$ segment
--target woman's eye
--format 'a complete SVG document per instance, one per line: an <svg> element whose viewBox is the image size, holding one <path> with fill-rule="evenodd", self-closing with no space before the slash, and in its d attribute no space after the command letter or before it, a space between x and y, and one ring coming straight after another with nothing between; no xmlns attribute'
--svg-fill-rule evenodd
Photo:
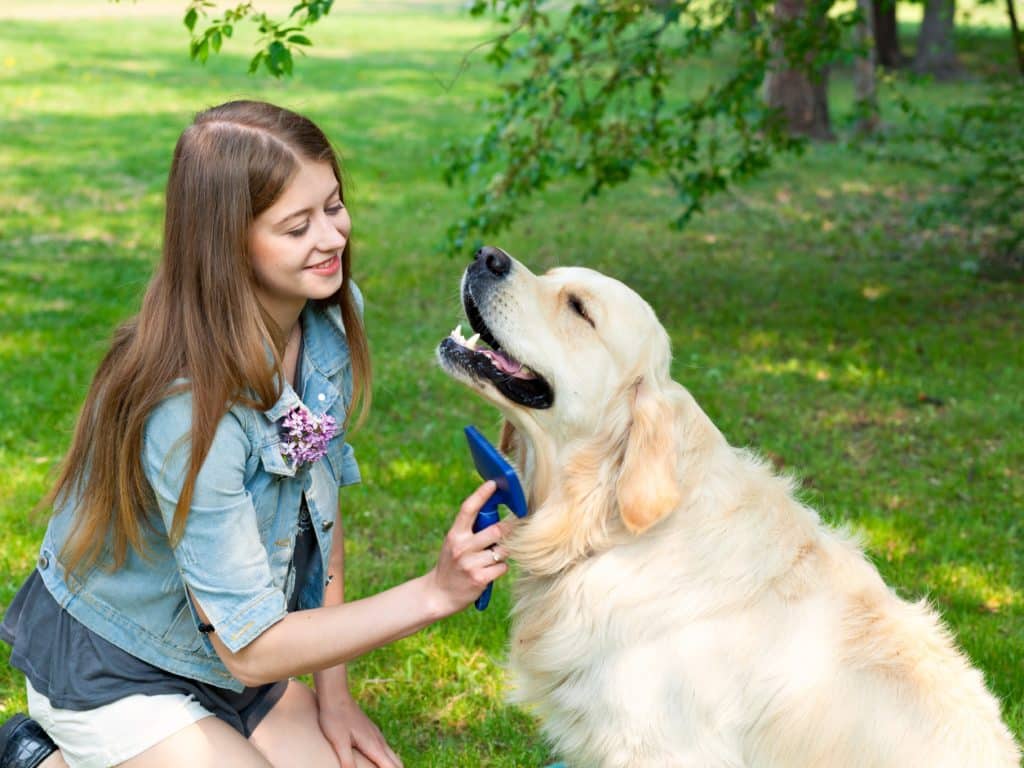
<svg viewBox="0 0 1024 768"><path fill-rule="evenodd" d="M291 237L298 238L304 236L308 230L308 223L296 229L290 230L286 233Z"/></svg>
<svg viewBox="0 0 1024 768"><path fill-rule="evenodd" d="M333 216L338 214L343 210L345 206L340 202L325 209L325 212L329 215Z"/></svg>

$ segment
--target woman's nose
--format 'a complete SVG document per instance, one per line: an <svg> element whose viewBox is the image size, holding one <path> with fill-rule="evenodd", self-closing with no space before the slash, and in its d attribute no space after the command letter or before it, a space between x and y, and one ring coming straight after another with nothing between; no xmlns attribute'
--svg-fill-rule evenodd
<svg viewBox="0 0 1024 768"><path fill-rule="evenodd" d="M320 226L321 231L316 245L317 249L326 252L343 248L347 240L347 234L338 228L337 223L325 216L321 219Z"/></svg>

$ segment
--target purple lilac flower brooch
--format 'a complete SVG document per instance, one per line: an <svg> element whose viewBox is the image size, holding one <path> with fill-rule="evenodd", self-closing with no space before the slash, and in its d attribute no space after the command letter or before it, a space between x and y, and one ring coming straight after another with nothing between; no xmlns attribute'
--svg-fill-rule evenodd
<svg viewBox="0 0 1024 768"><path fill-rule="evenodd" d="M326 453L329 442L338 432L337 421L328 414L315 415L302 404L292 409L282 420L282 435L281 454L297 468L305 464L309 464L318 460Z"/></svg>

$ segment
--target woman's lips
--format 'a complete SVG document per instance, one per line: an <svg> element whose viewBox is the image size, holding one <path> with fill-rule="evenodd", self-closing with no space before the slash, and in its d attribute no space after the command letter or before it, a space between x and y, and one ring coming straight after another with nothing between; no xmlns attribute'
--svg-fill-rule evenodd
<svg viewBox="0 0 1024 768"><path fill-rule="evenodd" d="M304 268L314 272L319 275L327 276L335 274L340 267L340 258L336 255L334 255L321 262Z"/></svg>

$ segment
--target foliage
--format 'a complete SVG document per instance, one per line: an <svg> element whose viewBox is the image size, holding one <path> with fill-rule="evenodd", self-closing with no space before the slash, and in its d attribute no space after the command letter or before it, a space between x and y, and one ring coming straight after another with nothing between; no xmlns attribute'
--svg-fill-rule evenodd
<svg viewBox="0 0 1024 768"><path fill-rule="evenodd" d="M991 278L1024 280L1024 82L1011 80L989 82L981 95L952 106L941 116L923 111L904 99L901 105L909 118L906 124L892 129L883 144L867 147L870 156L888 161L898 158L946 172L944 182L916 212L918 223L931 227L948 227L955 224L970 233L976 253L964 261L963 268Z"/></svg>
<svg viewBox="0 0 1024 768"><path fill-rule="evenodd" d="M290 11L285 21L274 20L266 13L257 10L252 2L243 2L210 19L197 31L196 26L201 16L207 19L210 10L216 8L216 3L209 0L190 0L183 22L191 34L190 57L205 64L210 53L219 53L224 39L232 37L236 25L247 19L255 23L260 33L257 52L250 61L249 72L255 74L263 64L268 73L275 77L293 74L294 53L312 45L312 41L303 33L304 29L329 14L334 0L300 0Z"/></svg>
<svg viewBox="0 0 1024 768"><path fill-rule="evenodd" d="M787 21L773 21L770 3L763 0L654 0L588 0L573 3L566 14L548 10L543 0L475 0L471 11L478 16L490 8L509 28L495 40L486 58L507 75L502 97L488 104L489 127L470 143L448 144L446 180L469 180L473 189L470 200L471 213L448 230L449 242L457 251L471 234L500 232L521 212L524 200L556 179L573 175L587 180L583 200L631 179L638 172L666 178L677 202L674 224L680 228L702 209L708 197L767 168L776 154L802 149L803 143L789 134L779 112L765 104L760 89L779 49L789 65L820 73L840 51L841 29L855 20L855 12L827 16L830 0L814 3L815 11ZM693 70L710 54L730 63L703 76L706 82L698 92L693 89Z"/></svg>
<svg viewBox="0 0 1024 768"><path fill-rule="evenodd" d="M933 206L932 215L956 218L978 233L986 252L982 253L982 264L992 276L1015 274L1018 279L1024 279L1024 82L994 83L984 99L954 108L934 136L944 149L946 166L960 169L954 176L952 190Z"/></svg>
<svg viewBox="0 0 1024 768"><path fill-rule="evenodd" d="M542 0L473 0L469 11L476 17L491 11L504 30L487 44L487 58L504 77L501 96L485 103L486 125L475 138L445 143L446 182L470 185L469 214L459 219L446 233L450 251L462 250L471 236L496 233L508 227L531 196L556 180L573 176L585 179L584 201L643 172L667 179L677 202L673 223L679 228L704 207L707 197L766 169L775 155L801 149L804 142L790 135L779 112L764 103L761 91L766 74L780 52L790 67L806 68L820 78L831 62L851 52L841 33L858 19L856 8L830 15L832 0L809 0L807 13L792 19L774 20L771 0L579 0L569 5ZM204 61L242 16L250 15L259 21L262 47L249 67L254 72L262 61L273 76L293 73L291 49L310 40L297 32L330 12L331 0L305 0L291 9L298 25L277 24L245 2L196 33L197 12L214 4L208 0L192 0L185 23L193 33L192 56ZM720 51L728 64L711 73L701 67L701 58ZM695 73L706 82L699 93L691 88Z"/></svg>

